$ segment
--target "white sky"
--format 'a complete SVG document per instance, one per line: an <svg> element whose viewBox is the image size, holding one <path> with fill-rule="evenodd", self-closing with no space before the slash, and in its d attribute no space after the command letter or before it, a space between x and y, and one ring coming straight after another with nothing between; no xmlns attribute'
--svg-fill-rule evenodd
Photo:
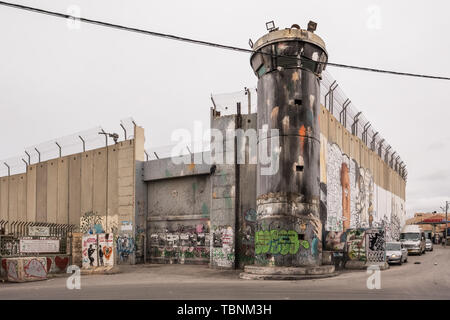
<svg viewBox="0 0 450 320"><path fill-rule="evenodd" d="M171 132L178 128L192 129L196 119L209 125L210 94L236 91L256 86L256 79L250 67L248 55L83 24L79 30L68 29L66 20L0 6L0 160L22 154L25 147L101 125L105 130L121 133L118 120L131 116L146 129L146 148L171 144ZM101 0L91 1L42 0L36 1L10 0L18 3L66 13L70 5L81 7L81 16L162 32L248 48L249 37L254 41L265 33L265 22L272 20L282 29L296 23L305 28L310 19L318 23L317 33L326 41L330 62L350 64L409 72L450 76L448 1L251 1L187 1ZM393 76L328 67L330 72L353 103L368 118L406 162L409 174L407 188L407 208L409 216L418 211L438 211L445 200L450 200L450 130L450 81L431 80Z"/></svg>

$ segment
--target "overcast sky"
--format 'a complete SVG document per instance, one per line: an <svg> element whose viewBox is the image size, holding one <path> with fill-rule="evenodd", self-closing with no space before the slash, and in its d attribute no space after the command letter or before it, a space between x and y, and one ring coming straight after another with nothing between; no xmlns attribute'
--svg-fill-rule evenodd
<svg viewBox="0 0 450 320"><path fill-rule="evenodd" d="M97 26L83 24L80 29L69 29L65 20L0 6L0 160L22 154L25 147L101 125L107 131L120 132L119 120L131 116L146 130L146 148L171 144L171 132L178 128L192 129L196 119L209 125L210 94L232 92L256 86L256 79L250 67L248 54L227 51L141 35ZM81 16L162 32L248 48L248 38L255 40L266 32L265 22L272 20L282 29L296 23L305 28L309 20L318 22L317 33L326 41L330 62L342 63L410 72L450 76L448 1L210 1L86 0L82 1L50 0L28 1L10 0L17 3L65 13L73 4L81 9ZM386 75L329 67L330 72L353 103L368 118L406 162L409 173L407 187L407 213L438 210L450 196L450 81L433 80Z"/></svg>

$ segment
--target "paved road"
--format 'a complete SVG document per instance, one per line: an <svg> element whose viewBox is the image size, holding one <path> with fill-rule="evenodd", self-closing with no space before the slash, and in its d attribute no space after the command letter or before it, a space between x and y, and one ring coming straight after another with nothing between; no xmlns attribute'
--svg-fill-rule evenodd
<svg viewBox="0 0 450 320"><path fill-rule="evenodd" d="M393 266L389 269L381 272L381 289L367 289L367 279L369 275L364 271L347 271L334 278L294 281L259 281L238 279L238 271L224 271L212 270L204 266L164 265L127 266L121 274L107 275L95 275L81 276L81 290L67 290L65 277L61 277L33 283L0 283L0 299L194 299L386 299L450 299L450 248L446 249L436 246L434 251L421 256L409 256L408 263L398 266Z"/></svg>

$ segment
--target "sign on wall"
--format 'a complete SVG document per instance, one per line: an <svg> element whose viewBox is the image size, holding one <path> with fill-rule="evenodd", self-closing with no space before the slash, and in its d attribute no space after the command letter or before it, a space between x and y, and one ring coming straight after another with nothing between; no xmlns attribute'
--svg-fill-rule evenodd
<svg viewBox="0 0 450 320"><path fill-rule="evenodd" d="M20 239L20 252L23 253L59 253L59 249L60 241L57 239Z"/></svg>

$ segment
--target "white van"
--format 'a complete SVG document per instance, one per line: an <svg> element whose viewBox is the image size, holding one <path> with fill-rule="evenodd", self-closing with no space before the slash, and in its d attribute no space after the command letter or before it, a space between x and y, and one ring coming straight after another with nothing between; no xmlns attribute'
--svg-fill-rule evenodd
<svg viewBox="0 0 450 320"><path fill-rule="evenodd" d="M425 235L422 229L417 225L406 225L403 229L400 236L400 240L408 251L408 254L413 253L421 255L426 252L426 246Z"/></svg>

